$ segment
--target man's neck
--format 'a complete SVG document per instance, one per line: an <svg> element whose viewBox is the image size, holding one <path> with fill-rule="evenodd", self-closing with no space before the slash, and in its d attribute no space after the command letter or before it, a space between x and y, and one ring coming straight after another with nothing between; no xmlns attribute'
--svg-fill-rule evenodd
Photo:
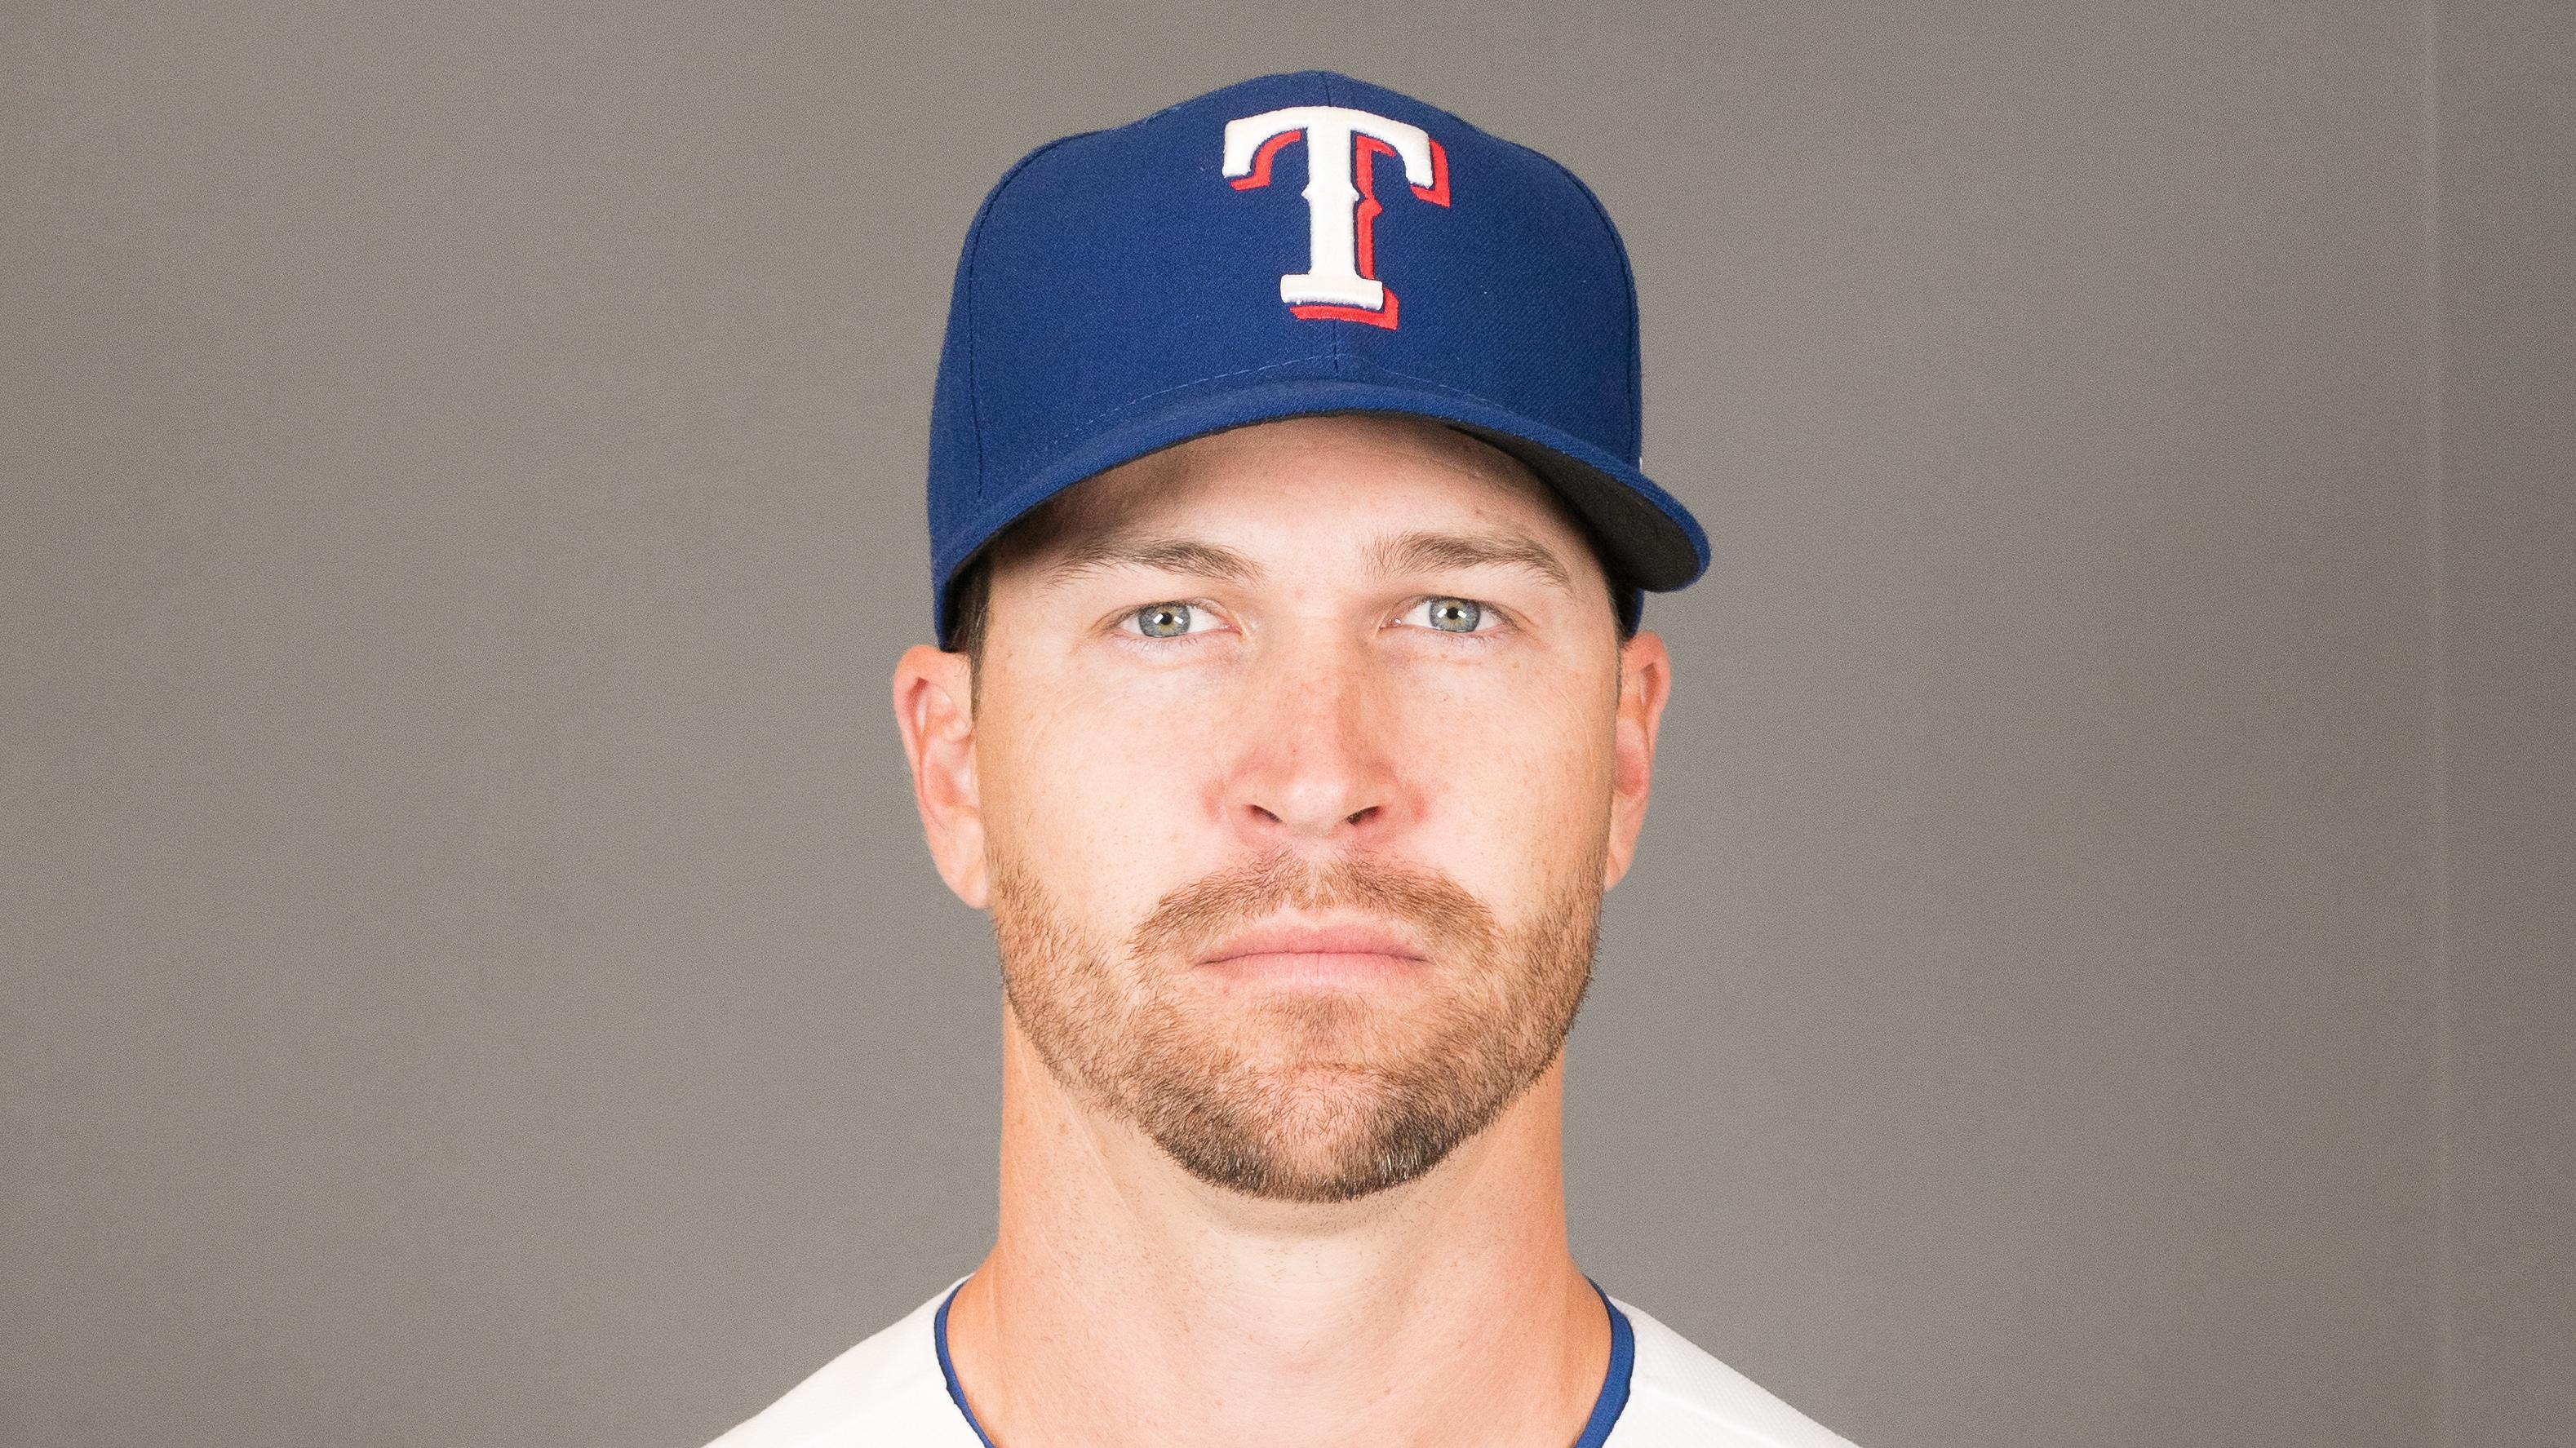
<svg viewBox="0 0 2576 1448"><path fill-rule="evenodd" d="M1250 1448L1317 1448L1363 1441L1392 1447L1562 1448L1574 1442L1602 1384L1611 1349L1607 1313L1566 1249L1561 1170L1561 1061L1486 1130L1421 1179L1349 1204L1259 1202L1192 1179L1132 1128L1096 1115L1064 1091L1006 1017L1000 1230L994 1250L960 1291L948 1316L949 1349L974 1414L1000 1448L1150 1448L1218 1442Z"/></svg>

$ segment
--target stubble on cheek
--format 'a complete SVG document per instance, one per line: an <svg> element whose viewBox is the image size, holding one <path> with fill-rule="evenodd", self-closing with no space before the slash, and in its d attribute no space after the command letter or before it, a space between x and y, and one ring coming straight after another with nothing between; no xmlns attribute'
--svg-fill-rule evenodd
<svg viewBox="0 0 2576 1448"><path fill-rule="evenodd" d="M1555 1059L1589 982L1600 893L1598 859L1583 861L1524 927L1506 931L1475 895L1439 873L1364 857L1318 866L1282 853L1174 889L1120 941L1089 930L1053 900L1032 870L997 842L992 861L992 911L1009 1007L1049 1070L1090 1107L1129 1121L1199 1179L1256 1197L1303 1201L1351 1200L1418 1177L1487 1125ZM1437 969L1428 997L1290 994L1232 1002L1189 977L1196 961L1233 931L1289 909L1352 909L1411 925Z"/></svg>

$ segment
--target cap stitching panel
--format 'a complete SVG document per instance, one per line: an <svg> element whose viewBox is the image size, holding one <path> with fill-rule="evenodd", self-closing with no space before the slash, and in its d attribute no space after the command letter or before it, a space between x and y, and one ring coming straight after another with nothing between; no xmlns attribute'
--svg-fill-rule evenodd
<svg viewBox="0 0 2576 1448"><path fill-rule="evenodd" d="M1628 302L1628 389L1630 404L1630 426L1629 451L1642 455L1642 366L1637 289L1625 242L1596 194L1571 168L1544 153L1507 141L1546 163L1573 184L1603 228L1618 260Z"/></svg>
<svg viewBox="0 0 2576 1448"><path fill-rule="evenodd" d="M971 225L967 253L963 296L967 313L966 384L970 430L976 444L975 484L981 494L985 479L980 390L977 384L982 333L975 308L975 278L980 262L982 231L1010 185L1035 161L1059 146L1100 132L1090 131L1067 135L1041 145L1020 159L995 184Z"/></svg>
<svg viewBox="0 0 2576 1448"><path fill-rule="evenodd" d="M1117 414L1151 402L1166 395L1209 383L1269 371L1301 366L1333 358L1330 353L1316 353L1198 377L1142 394L1073 423L1041 445L1047 448L1053 448Z"/></svg>
<svg viewBox="0 0 2576 1448"><path fill-rule="evenodd" d="M1516 416L1528 416L1528 410L1438 379L1411 373L1376 362L1364 363L1368 371L1403 380L1493 407ZM1589 442L1576 433L1568 432L1568 436ZM1547 425L1559 431L1568 431L1551 423Z"/></svg>

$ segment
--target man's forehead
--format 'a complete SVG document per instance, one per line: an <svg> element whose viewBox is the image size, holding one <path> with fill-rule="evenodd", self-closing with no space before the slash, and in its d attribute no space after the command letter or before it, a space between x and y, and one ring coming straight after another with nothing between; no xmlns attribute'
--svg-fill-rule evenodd
<svg viewBox="0 0 2576 1448"><path fill-rule="evenodd" d="M1389 521L1447 499L1456 514L1471 511L1536 534L1542 543L1587 542L1583 529L1557 494L1518 459L1480 439L1433 421L1408 416L1353 414L1275 420L1197 437L1106 471L1059 494L1030 516L1014 551L1024 558L1098 549L1106 539L1143 537L1176 529L1213 514L1246 511L1291 512L1300 521L1323 521L1309 511L1322 499L1347 503L1356 529L1351 542L1386 547Z"/></svg>

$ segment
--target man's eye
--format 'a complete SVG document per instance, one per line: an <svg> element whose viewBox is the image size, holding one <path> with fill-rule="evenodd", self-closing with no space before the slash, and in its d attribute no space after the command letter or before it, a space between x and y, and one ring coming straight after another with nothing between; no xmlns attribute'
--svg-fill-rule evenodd
<svg viewBox="0 0 2576 1448"><path fill-rule="evenodd" d="M1440 631L1462 634L1494 631L1483 627L1488 621L1499 624L1499 618L1474 600L1456 597L1430 597L1416 604L1405 616L1404 620Z"/></svg>
<svg viewBox="0 0 2576 1448"><path fill-rule="evenodd" d="M1183 636L1196 631L1204 612L1188 603L1166 602L1143 607L1127 617L1137 631L1148 638L1170 638Z"/></svg>

